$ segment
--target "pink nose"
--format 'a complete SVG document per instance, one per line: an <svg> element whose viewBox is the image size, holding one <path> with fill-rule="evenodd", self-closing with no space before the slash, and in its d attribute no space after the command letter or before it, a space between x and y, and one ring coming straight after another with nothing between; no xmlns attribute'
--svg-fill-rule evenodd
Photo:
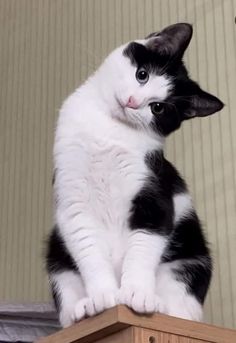
<svg viewBox="0 0 236 343"><path fill-rule="evenodd" d="M137 109L139 106L137 103L137 102L133 96L130 96L128 101L126 105L126 107L133 108L133 109Z"/></svg>

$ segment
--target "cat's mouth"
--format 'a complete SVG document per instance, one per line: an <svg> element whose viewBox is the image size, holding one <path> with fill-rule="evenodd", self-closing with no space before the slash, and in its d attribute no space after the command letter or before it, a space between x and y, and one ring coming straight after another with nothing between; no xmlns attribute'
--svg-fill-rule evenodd
<svg viewBox="0 0 236 343"><path fill-rule="evenodd" d="M125 117L129 117L129 116L131 112L133 114L137 112L137 109L135 108L128 107L126 103L125 103L117 97L116 98L118 106L118 111L122 113Z"/></svg>
<svg viewBox="0 0 236 343"><path fill-rule="evenodd" d="M129 110L132 110L128 108L127 108L124 102L117 96L115 96L116 104L116 105L113 112L113 116L120 121L126 124L127 125L134 127L135 125L134 123L135 121L132 115L130 115Z"/></svg>

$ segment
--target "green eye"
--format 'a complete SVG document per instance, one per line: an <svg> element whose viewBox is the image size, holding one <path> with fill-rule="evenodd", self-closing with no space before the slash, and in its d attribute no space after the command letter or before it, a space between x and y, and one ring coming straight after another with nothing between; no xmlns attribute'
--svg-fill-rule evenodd
<svg viewBox="0 0 236 343"><path fill-rule="evenodd" d="M148 73L144 68L141 68L137 70L136 74L136 78L137 80L140 84L144 84L148 82L149 78L149 74Z"/></svg>
<svg viewBox="0 0 236 343"><path fill-rule="evenodd" d="M163 103L155 102L150 104L151 110L154 115L158 115L162 113L164 109L164 107Z"/></svg>

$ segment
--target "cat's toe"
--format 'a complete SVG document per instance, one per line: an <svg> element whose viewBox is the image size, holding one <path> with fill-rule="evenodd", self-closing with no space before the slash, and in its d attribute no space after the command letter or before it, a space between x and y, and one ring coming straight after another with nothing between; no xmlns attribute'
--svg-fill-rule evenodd
<svg viewBox="0 0 236 343"><path fill-rule="evenodd" d="M75 321L79 321L85 317L90 317L102 312L107 309L116 306L118 302L117 301L117 296L116 292L100 292L98 293L93 295L89 297L82 299L75 305L74 318Z"/></svg>
<svg viewBox="0 0 236 343"><path fill-rule="evenodd" d="M94 299L90 297L86 299L85 309L86 315L90 317L95 315L100 312L96 309Z"/></svg>
<svg viewBox="0 0 236 343"><path fill-rule="evenodd" d="M103 291L105 292L100 292L92 296L93 301L96 312L97 313L99 313L105 310L106 309L116 306L117 302L117 292L113 291Z"/></svg>
<svg viewBox="0 0 236 343"><path fill-rule="evenodd" d="M132 304L132 300L134 292L133 291L131 288L121 288L119 291L118 296L118 300L119 304L128 305L126 306L133 307L131 306Z"/></svg>
<svg viewBox="0 0 236 343"><path fill-rule="evenodd" d="M134 293L132 301L132 307L136 312L143 313L151 313L155 312L156 308L156 303L155 294L151 293L138 291Z"/></svg>
<svg viewBox="0 0 236 343"><path fill-rule="evenodd" d="M155 294L151 293L148 293L144 295L144 306L145 312L150 313L152 313L156 311L156 298Z"/></svg>
<svg viewBox="0 0 236 343"><path fill-rule="evenodd" d="M86 307L88 300L88 298L83 298L85 299L82 299L77 302L75 306L74 315L74 321L79 321L83 319L86 315Z"/></svg>
<svg viewBox="0 0 236 343"><path fill-rule="evenodd" d="M158 301L157 297L153 292L149 292L141 290L137 290L130 288L124 288L126 289L121 289L119 295L119 302L120 304L124 304L130 307L135 311L141 313L149 313L158 312L159 301Z"/></svg>
<svg viewBox="0 0 236 343"><path fill-rule="evenodd" d="M95 315L100 312L98 306L96 307L94 299L90 297L87 297L83 299L79 300L75 306L74 317L75 322L76 321L79 321L86 317L90 317Z"/></svg>
<svg viewBox="0 0 236 343"><path fill-rule="evenodd" d="M157 295L155 297L155 312L164 313L165 313L165 307L163 302L161 298Z"/></svg>
<svg viewBox="0 0 236 343"><path fill-rule="evenodd" d="M107 308L111 308L117 305L118 303L118 295L117 297L118 291L114 291L116 292L107 292L105 296L104 294L104 301L106 310Z"/></svg>

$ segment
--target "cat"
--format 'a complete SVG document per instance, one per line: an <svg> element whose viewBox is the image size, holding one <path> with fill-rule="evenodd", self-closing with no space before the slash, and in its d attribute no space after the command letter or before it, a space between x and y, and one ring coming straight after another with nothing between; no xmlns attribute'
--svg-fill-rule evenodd
<svg viewBox="0 0 236 343"><path fill-rule="evenodd" d="M202 319L202 308L212 275L212 261L209 249L185 182L172 164L166 160L163 153L165 137L180 127L183 121L196 117L208 116L222 109L224 104L216 97L202 90L197 83L191 80L182 59L192 37L192 25L185 23L179 23L167 27L160 32L150 34L147 38L127 43L114 50L92 76L65 101L60 111L55 135L54 154L55 176L54 184L55 206L55 225L48 240L46 260L51 289L62 327L67 327L84 318L101 312L118 304L124 304L141 314L159 312L177 317L198 321Z"/></svg>

